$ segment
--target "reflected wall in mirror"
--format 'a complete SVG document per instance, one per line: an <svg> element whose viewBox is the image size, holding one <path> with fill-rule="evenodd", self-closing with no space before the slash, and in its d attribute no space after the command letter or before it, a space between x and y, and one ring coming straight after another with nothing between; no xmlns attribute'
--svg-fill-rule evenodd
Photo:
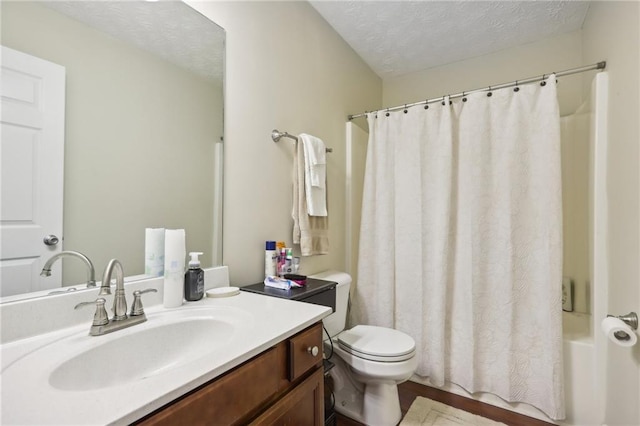
<svg viewBox="0 0 640 426"><path fill-rule="evenodd" d="M3 46L64 66L66 70L66 93L64 155L63 249L80 251L94 262L98 281L109 258L119 258L127 276L143 274L145 228L185 228L187 251L202 251L202 267L221 265L221 205L224 30L180 1L147 2L143 1L117 2L92 1L46 2L3 1L1 38ZM62 286L86 283L87 273L83 263L70 259L54 263L53 269L63 267Z"/></svg>

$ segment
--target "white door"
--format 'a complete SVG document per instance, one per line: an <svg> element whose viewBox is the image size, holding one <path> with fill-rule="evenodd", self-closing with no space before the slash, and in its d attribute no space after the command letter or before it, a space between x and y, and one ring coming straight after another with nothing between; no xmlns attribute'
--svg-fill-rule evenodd
<svg viewBox="0 0 640 426"><path fill-rule="evenodd" d="M61 285L61 264L56 264L50 277L40 277L41 268L48 257L62 250L62 232L65 92L65 67L1 46L1 95L0 198L0 297L57 287ZM46 245L44 239L49 235L56 236L60 241L55 245Z"/></svg>

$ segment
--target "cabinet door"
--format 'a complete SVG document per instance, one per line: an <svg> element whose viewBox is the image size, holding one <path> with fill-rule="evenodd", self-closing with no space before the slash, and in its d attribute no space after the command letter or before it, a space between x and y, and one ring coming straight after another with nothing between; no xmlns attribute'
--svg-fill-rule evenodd
<svg viewBox="0 0 640 426"><path fill-rule="evenodd" d="M272 348L245 364L191 394L181 399L151 416L136 424L145 426L218 425L229 425L243 423L245 418L252 417L255 411L277 392L279 379L282 373L279 367L279 353L276 348Z"/></svg>
<svg viewBox="0 0 640 426"><path fill-rule="evenodd" d="M289 380L294 381L301 377L315 366L321 365L322 361L322 329L321 324L317 324L289 339L289 368Z"/></svg>
<svg viewBox="0 0 640 426"><path fill-rule="evenodd" d="M282 426L286 425L297 426L297 425L322 426L324 421L323 374L323 368L318 368L315 372L255 420L251 425L275 425Z"/></svg>

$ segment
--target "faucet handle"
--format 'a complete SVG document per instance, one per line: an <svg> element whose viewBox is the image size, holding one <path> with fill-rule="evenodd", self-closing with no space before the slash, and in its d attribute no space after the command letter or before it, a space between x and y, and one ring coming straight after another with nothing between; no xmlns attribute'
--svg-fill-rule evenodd
<svg viewBox="0 0 640 426"><path fill-rule="evenodd" d="M96 305L96 310L94 316L93 322L92 326L98 326L105 325L109 323L107 312L105 307L106 299L102 298L99 298L94 301L90 302L82 302L76 305L73 309L77 309L80 307L91 305Z"/></svg>
<svg viewBox="0 0 640 426"><path fill-rule="evenodd" d="M141 299L141 295L145 293L153 292L157 292L157 289L153 288L142 290L137 290L133 292L134 300L131 309L130 316L137 316L144 315L144 310Z"/></svg>

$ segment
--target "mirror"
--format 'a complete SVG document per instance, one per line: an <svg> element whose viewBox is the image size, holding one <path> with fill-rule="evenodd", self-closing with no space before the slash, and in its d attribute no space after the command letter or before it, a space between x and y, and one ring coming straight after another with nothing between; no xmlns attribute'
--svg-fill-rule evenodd
<svg viewBox="0 0 640 426"><path fill-rule="evenodd" d="M223 89L224 30L181 1L135 1L117 2L95 1L54 1L46 2L2 1L2 39L3 46L64 66L66 70L63 230L63 249L79 251L92 260L98 281L109 259L117 258L123 263L126 276L136 276L144 273L145 228L185 229L187 250L205 252L201 258L203 268L221 264ZM87 268L72 257L54 263L53 268L63 268L62 286L84 284L87 279Z"/></svg>

